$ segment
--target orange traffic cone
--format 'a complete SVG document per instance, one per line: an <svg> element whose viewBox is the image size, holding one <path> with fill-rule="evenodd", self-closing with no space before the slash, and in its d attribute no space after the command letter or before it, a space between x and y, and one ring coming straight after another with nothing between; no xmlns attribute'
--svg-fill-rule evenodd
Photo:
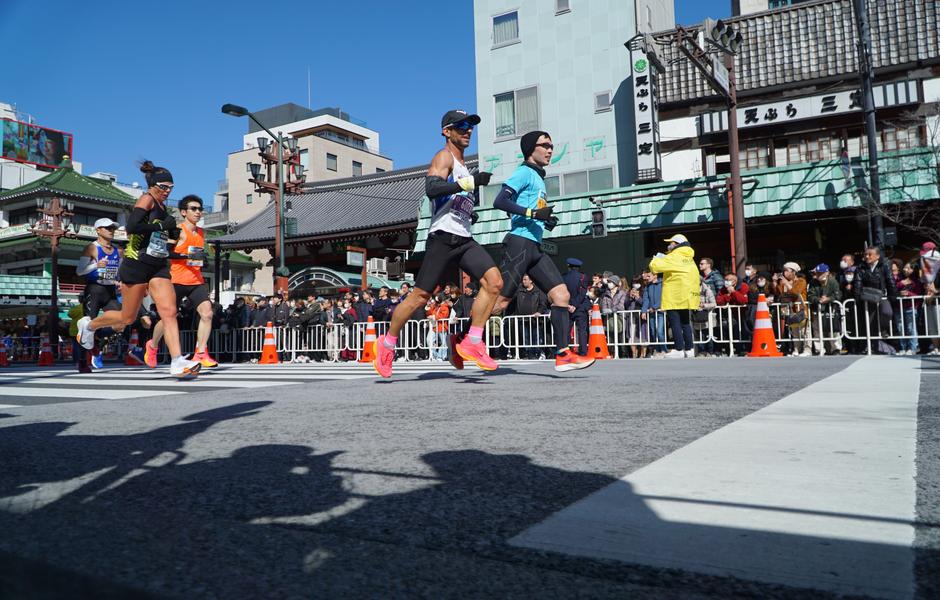
<svg viewBox="0 0 940 600"><path fill-rule="evenodd" d="M125 355L125 366L139 366L145 364L133 352L139 348L139 337L136 329L132 329L127 351Z"/></svg>
<svg viewBox="0 0 940 600"><path fill-rule="evenodd" d="M749 357L779 357L784 356L777 349L770 315L765 296L764 294L760 294L758 298L758 303L753 334L752 351L746 355Z"/></svg>
<svg viewBox="0 0 940 600"><path fill-rule="evenodd" d="M600 360L611 359L606 340L606 336L600 312L599 306L595 303L592 308L589 334L587 356Z"/></svg>
<svg viewBox="0 0 940 600"><path fill-rule="evenodd" d="M259 364L279 364L280 362L277 354L273 326L272 322L268 321L266 325L265 330L262 354Z"/></svg>
<svg viewBox="0 0 940 600"><path fill-rule="evenodd" d="M36 366L54 366L55 362L49 342L48 336L44 334L41 339L41 349Z"/></svg>
<svg viewBox="0 0 940 600"><path fill-rule="evenodd" d="M7 355L7 348L5 342L2 340L0 340L0 367L8 367L9 363Z"/></svg>
<svg viewBox="0 0 940 600"><path fill-rule="evenodd" d="M374 348L376 339L376 332L374 322L372 316L368 316L367 320L367 324L363 350L360 358L358 362L363 363L372 363L375 359L375 355Z"/></svg>

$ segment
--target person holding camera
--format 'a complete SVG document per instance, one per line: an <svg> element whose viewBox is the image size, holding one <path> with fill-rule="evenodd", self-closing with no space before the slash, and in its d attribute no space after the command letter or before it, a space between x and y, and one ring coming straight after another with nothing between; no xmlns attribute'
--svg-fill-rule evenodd
<svg viewBox="0 0 940 600"><path fill-rule="evenodd" d="M775 296L781 304L781 315L788 330L791 338L790 347L791 355L809 357L812 353L807 337L807 328L810 316L806 300L807 286L806 280L798 275L800 271L799 263L792 262L785 262L782 273L774 274Z"/></svg>

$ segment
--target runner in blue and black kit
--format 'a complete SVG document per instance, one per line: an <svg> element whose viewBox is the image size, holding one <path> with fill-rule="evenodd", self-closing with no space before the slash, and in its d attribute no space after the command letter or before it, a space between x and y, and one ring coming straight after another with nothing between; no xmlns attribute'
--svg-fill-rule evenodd
<svg viewBox="0 0 940 600"><path fill-rule="evenodd" d="M76 268L76 273L85 280L85 287L81 298L84 315L94 319L100 311L121 309L115 285L122 257L120 249L113 245L113 240L118 224L109 218L100 218L94 224L98 239L86 246ZM103 362L99 352L94 351L90 365L98 370L104 367ZM86 365L86 350L82 347L77 358L79 365Z"/></svg>
<svg viewBox="0 0 940 600"><path fill-rule="evenodd" d="M593 358L584 357L569 350L570 336L570 312L574 311L569 305L570 295L558 269L549 256L542 252L541 245L544 231L553 229L558 222L547 200L544 169L550 162L554 146L548 133L534 130L521 137L521 149L524 161L504 183L494 202L494 208L507 212L511 219L511 229L504 239L502 260L500 265L503 287L494 312L501 312L513 298L524 275L528 274L532 280L551 300L551 319L556 350L555 371L567 371L586 368L595 362Z"/></svg>

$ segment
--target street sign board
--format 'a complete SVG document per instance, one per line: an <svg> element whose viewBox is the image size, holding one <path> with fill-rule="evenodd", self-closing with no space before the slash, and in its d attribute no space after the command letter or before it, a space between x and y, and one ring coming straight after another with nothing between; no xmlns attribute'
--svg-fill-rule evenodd
<svg viewBox="0 0 940 600"><path fill-rule="evenodd" d="M364 264L364 254L360 252L351 251L347 251L346 255L347 265L353 267L357 267L361 268Z"/></svg>
<svg viewBox="0 0 940 600"><path fill-rule="evenodd" d="M726 95L729 94L729 76L728 71L720 57L716 55L712 55L712 69L715 82L719 85L721 89Z"/></svg>
<svg viewBox="0 0 940 600"><path fill-rule="evenodd" d="M551 256L557 256L558 252L558 246L552 242L543 239L541 244L541 248L542 252Z"/></svg>
<svg viewBox="0 0 940 600"><path fill-rule="evenodd" d="M627 42L631 57L632 89L634 104L635 145L637 158L636 169L636 182L662 181L662 167L660 149L660 137L658 113L658 77L659 69L654 52L648 52L646 39L642 33Z"/></svg>

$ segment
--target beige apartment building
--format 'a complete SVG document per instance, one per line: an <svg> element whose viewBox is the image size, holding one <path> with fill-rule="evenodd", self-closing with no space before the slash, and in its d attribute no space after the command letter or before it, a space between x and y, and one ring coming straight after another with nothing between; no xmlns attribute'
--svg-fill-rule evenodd
<svg viewBox="0 0 940 600"><path fill-rule="evenodd" d="M273 132L296 138L302 164L305 168L307 183L375 174L393 170L393 161L380 153L380 134L337 108L313 110L294 104L286 104L254 113ZM257 146L259 137L270 137L249 119L249 131L243 136L242 149L229 154L225 179L215 199L216 212L206 216L206 227L220 227L243 223L266 207L271 199L268 194L258 194L250 180L250 163L260 163ZM272 267L267 266L254 275L253 290L262 293L272 293ZM272 257L268 250L256 250L251 253L252 258L264 264Z"/></svg>

